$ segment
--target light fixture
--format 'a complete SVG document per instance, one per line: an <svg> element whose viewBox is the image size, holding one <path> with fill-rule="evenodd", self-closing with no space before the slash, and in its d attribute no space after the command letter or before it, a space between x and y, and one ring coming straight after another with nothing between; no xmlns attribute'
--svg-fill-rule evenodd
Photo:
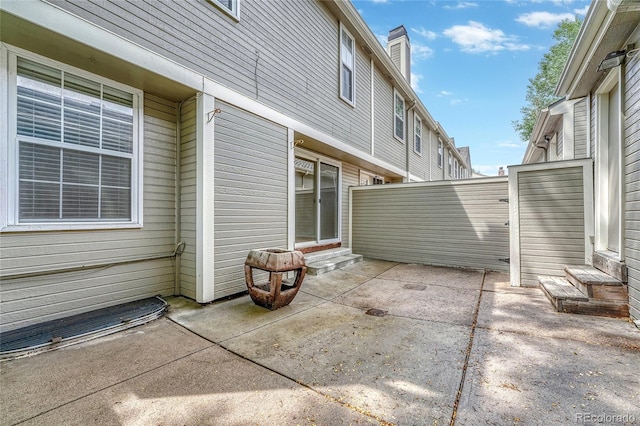
<svg viewBox="0 0 640 426"><path fill-rule="evenodd" d="M611 52L602 60L597 69L598 72L606 70L613 68L622 64L626 55L625 49L620 51L615 51Z"/></svg>

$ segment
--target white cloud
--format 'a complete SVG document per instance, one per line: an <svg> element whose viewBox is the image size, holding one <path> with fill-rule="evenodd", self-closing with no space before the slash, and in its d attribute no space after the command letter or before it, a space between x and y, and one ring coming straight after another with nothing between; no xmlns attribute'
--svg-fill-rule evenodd
<svg viewBox="0 0 640 426"><path fill-rule="evenodd" d="M433 40L438 36L435 32L427 30L423 27L422 26L418 29L412 27L411 30L412 31L425 38L428 40Z"/></svg>
<svg viewBox="0 0 640 426"><path fill-rule="evenodd" d="M509 140L508 141L500 142L497 145L497 146L507 148L521 148L526 147L526 143L515 143Z"/></svg>
<svg viewBox="0 0 640 426"><path fill-rule="evenodd" d="M477 3L471 2L462 1L453 6L447 5L443 7L445 9L452 10L456 10L479 7Z"/></svg>
<svg viewBox="0 0 640 426"><path fill-rule="evenodd" d="M543 29L552 27L564 20L573 20L575 16L570 13L561 13L539 12L532 12L520 15L516 20L518 22L530 27L535 27Z"/></svg>
<svg viewBox="0 0 640 426"><path fill-rule="evenodd" d="M419 94L423 93L420 87L419 86L420 82L423 78L423 75L419 74L414 74L416 73L411 72L411 86L414 91Z"/></svg>
<svg viewBox="0 0 640 426"><path fill-rule="evenodd" d="M585 16L589 8L589 7L588 3L587 5L580 9L574 9L574 12L578 15Z"/></svg>
<svg viewBox="0 0 640 426"><path fill-rule="evenodd" d="M438 95L438 97L449 96L450 96L454 93L445 90L441 90Z"/></svg>
<svg viewBox="0 0 640 426"><path fill-rule="evenodd" d="M445 30L443 34L448 37L455 43L460 46L461 50L468 53L496 53L502 51L520 51L529 50L530 46L517 43L516 37L505 35L502 30L489 28L478 22L473 21L469 21L467 25L456 25Z"/></svg>
<svg viewBox="0 0 640 426"><path fill-rule="evenodd" d="M374 34L376 38L380 43L383 47L386 47L388 40L388 36L386 35Z"/></svg>
<svg viewBox="0 0 640 426"><path fill-rule="evenodd" d="M411 43L411 56L412 62L414 62L425 59L430 58L433 54L433 49L427 46L417 43Z"/></svg>
<svg viewBox="0 0 640 426"><path fill-rule="evenodd" d="M390 0L370 0L374 3L386 3Z"/></svg>
<svg viewBox="0 0 640 426"><path fill-rule="evenodd" d="M460 104L464 101L460 99L453 99L448 103L452 106L455 106Z"/></svg>

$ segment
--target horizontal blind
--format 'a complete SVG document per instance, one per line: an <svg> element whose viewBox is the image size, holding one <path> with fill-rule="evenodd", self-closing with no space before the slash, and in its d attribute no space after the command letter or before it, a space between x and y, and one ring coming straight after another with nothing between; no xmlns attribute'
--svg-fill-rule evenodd
<svg viewBox="0 0 640 426"><path fill-rule="evenodd" d="M22 58L17 59L17 132L19 144L19 219L23 221L92 220L131 220L131 193L134 127L133 94L111 87L107 85Z"/></svg>

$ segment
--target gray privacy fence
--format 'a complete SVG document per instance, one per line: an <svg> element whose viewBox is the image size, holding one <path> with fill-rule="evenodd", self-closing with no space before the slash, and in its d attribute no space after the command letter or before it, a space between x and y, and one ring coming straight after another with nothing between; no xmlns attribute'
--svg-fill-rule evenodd
<svg viewBox="0 0 640 426"><path fill-rule="evenodd" d="M511 286L537 286L539 275L564 276L564 266L575 264L590 264L593 251L592 237L594 232L593 164L591 159L513 166L509 168L509 177L358 187L350 187L350 226L353 251L368 257L400 262L475 268L510 272Z"/></svg>
<svg viewBox="0 0 640 426"><path fill-rule="evenodd" d="M367 257L399 262L474 268L484 268L490 270L509 271L509 224L508 179L504 177L478 179L357 187L350 187L350 238L352 250Z"/></svg>

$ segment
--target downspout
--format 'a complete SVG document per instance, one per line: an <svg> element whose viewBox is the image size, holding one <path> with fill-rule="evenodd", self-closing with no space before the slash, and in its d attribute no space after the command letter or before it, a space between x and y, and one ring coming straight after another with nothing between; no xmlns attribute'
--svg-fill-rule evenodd
<svg viewBox="0 0 640 426"><path fill-rule="evenodd" d="M590 91L587 97L587 117L586 124L587 130L586 128L587 134L587 150L586 154L587 158L592 158L591 147L592 142L591 137L591 109L592 95Z"/></svg>
<svg viewBox="0 0 640 426"><path fill-rule="evenodd" d="M618 184L619 188L620 203L619 222L619 233L618 237L619 243L619 256L621 261L625 261L625 245L626 247L625 234L626 198L625 159L626 136L625 125L623 119L626 115L626 62L622 62L619 75L620 105L619 132L620 136L619 163L619 180Z"/></svg>
<svg viewBox="0 0 640 426"><path fill-rule="evenodd" d="M370 60L370 98L371 120L370 124L371 128L371 144L370 148L371 152L371 156L375 156L375 95L374 91L375 87L375 81L374 83L375 74L374 69L375 65L372 57Z"/></svg>
<svg viewBox="0 0 640 426"><path fill-rule="evenodd" d="M178 108L176 120L176 146L175 189L175 228L174 241L177 248L181 241L181 132L182 106L189 99L181 101L178 105ZM174 296L179 296L181 293L181 258L182 250L176 250L176 254L174 262Z"/></svg>
<svg viewBox="0 0 640 426"><path fill-rule="evenodd" d="M428 133L429 131L429 142L428 146L427 163L427 171L428 181L432 181L431 169L432 167L431 161L432 161L432 154L431 150L433 142L433 133L429 127ZM437 145L436 148L437 150Z"/></svg>
<svg viewBox="0 0 640 426"><path fill-rule="evenodd" d="M174 235L175 249L174 253L175 257L174 264L174 295L181 295L181 256L186 245L181 239L181 138L182 108L185 103L195 99L195 95L182 101L178 104L176 122L176 156L175 179L175 226Z"/></svg>

